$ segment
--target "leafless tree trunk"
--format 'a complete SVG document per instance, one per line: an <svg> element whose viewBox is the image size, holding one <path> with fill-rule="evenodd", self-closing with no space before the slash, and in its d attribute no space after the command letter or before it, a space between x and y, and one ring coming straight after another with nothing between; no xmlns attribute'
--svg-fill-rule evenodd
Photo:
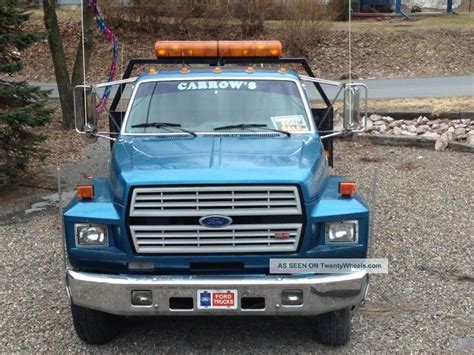
<svg viewBox="0 0 474 355"><path fill-rule="evenodd" d="M48 32L48 41L51 53L59 94L63 118L63 129L70 129L74 127L74 114L73 91L74 86L82 83L83 79L83 67L82 36L77 48L71 76L69 73L66 59L56 11L57 0L43 0L44 20L46 28ZM93 9L84 5L84 12L85 66L87 70L91 55L93 46L93 38L94 18Z"/></svg>

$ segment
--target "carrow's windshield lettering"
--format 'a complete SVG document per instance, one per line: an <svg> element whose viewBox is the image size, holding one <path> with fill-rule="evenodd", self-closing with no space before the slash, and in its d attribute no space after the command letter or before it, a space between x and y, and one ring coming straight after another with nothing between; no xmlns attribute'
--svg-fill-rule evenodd
<svg viewBox="0 0 474 355"><path fill-rule="evenodd" d="M247 124L264 125L267 129L259 129L257 125L253 130L267 132L269 128L295 133L302 132L309 132L311 129L303 100L295 82L279 80L236 80L153 81L141 83L138 88L133 101L125 129L125 133L142 133L161 134L180 131L165 129L161 126L146 123L161 122L171 122L193 132L215 132L214 128L238 124ZM228 130L235 132L235 128Z"/></svg>

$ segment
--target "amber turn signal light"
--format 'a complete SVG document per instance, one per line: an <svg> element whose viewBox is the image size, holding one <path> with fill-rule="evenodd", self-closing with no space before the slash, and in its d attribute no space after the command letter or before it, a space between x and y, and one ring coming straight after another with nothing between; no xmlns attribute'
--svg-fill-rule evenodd
<svg viewBox="0 0 474 355"><path fill-rule="evenodd" d="M89 184L85 184L81 185L77 185L76 192L77 196L81 199L92 199L94 195L94 190L93 185Z"/></svg>
<svg viewBox="0 0 474 355"><path fill-rule="evenodd" d="M356 187L356 183L354 182L340 182L339 185L339 193L343 196L351 196L355 194L357 189Z"/></svg>

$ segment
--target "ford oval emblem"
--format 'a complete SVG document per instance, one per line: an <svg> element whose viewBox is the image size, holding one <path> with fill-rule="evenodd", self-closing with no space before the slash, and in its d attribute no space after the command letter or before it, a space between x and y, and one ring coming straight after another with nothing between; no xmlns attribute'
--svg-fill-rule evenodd
<svg viewBox="0 0 474 355"><path fill-rule="evenodd" d="M219 215L208 215L210 216L205 216L199 219L199 223L203 226L211 228L220 228L225 227L231 224L232 224L232 220L230 217Z"/></svg>

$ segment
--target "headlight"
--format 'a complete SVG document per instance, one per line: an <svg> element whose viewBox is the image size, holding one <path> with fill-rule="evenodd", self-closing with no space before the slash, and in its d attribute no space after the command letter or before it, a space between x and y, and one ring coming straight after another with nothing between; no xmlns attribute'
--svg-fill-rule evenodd
<svg viewBox="0 0 474 355"><path fill-rule="evenodd" d="M335 243L339 243L357 242L358 238L358 221L354 220L346 221L331 222L326 224L326 242Z"/></svg>
<svg viewBox="0 0 474 355"><path fill-rule="evenodd" d="M107 246L108 242L107 225L87 224L76 224L75 229L77 245L80 246Z"/></svg>

